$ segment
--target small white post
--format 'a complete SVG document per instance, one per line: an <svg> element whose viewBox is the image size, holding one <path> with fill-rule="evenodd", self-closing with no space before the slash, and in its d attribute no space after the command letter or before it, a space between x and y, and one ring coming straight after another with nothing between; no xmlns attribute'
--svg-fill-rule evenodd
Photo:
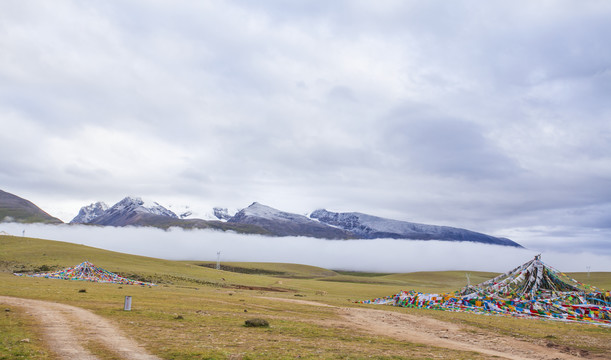
<svg viewBox="0 0 611 360"><path fill-rule="evenodd" d="M132 299L132 297L130 296L125 296L124 309L124 311L131 311Z"/></svg>
<svg viewBox="0 0 611 360"><path fill-rule="evenodd" d="M220 270L220 256L221 252L219 250L217 253L217 257L216 270Z"/></svg>
<svg viewBox="0 0 611 360"><path fill-rule="evenodd" d="M590 270L591 266L587 266L586 269L587 267L587 277L589 280L590 276Z"/></svg>

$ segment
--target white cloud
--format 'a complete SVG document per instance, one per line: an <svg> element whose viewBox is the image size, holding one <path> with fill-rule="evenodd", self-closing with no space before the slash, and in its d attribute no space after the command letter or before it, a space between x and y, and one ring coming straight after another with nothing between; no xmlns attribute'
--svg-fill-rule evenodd
<svg viewBox="0 0 611 360"><path fill-rule="evenodd" d="M480 244L434 241L411 241L388 239L335 241L301 237L267 237L203 230L192 230L173 229L166 231L153 228L136 228L94 227L79 225L74 226L30 225L2 223L0 230L19 237L25 228L25 236L45 238L86 245L109 250L173 260L215 260L217 251L221 252L221 261L274 262L297 263L336 269L384 272L399 272L459 270L505 272L527 261L540 251ZM586 251L576 253L568 248L567 252L557 251L543 251L543 260L548 264L562 271L585 271L588 265L592 271L611 271L611 254L597 254Z"/></svg>

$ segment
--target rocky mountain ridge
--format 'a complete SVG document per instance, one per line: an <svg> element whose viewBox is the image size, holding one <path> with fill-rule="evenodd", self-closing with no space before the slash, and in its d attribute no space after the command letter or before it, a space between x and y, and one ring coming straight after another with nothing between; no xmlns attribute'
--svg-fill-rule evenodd
<svg viewBox="0 0 611 360"><path fill-rule="evenodd" d="M101 202L82 207L78 214L70 223L76 223L117 226L138 225L138 222L145 218L150 220L151 217L160 217L165 218L178 219L178 216L173 212L167 209L156 202L150 203L145 203L141 198L128 196L111 207L104 210ZM84 217L79 217L82 212Z"/></svg>
<svg viewBox="0 0 611 360"><path fill-rule="evenodd" d="M76 217L72 220L70 224L87 224L109 226L150 226L165 229L172 227L181 227L187 229L212 229L249 234L257 234L269 236L305 236L332 240L349 239L364 239L389 238L407 240L433 240L461 242L466 241L497 245L522 247L509 239L496 237L464 229L444 226L422 224L383 218L356 212L340 213L319 209L306 216L282 211L256 202L232 215L225 208L215 207L213 211L218 220L191 219L179 216L156 202L146 202L138 197L127 197L110 207L101 201L82 207ZM0 216L6 213L18 216L1 216L0 221L63 223L58 219L54 218L42 211L31 202L0 190ZM17 206L14 204L20 204L20 211L7 213L4 209ZM38 215L32 217L24 208L29 209Z"/></svg>
<svg viewBox="0 0 611 360"><path fill-rule="evenodd" d="M383 238L422 240L463 241L468 241L508 246L515 246L519 247L520 245L506 238L500 238L464 229L445 226L431 225L388 219L360 213L356 212L344 213L331 212L324 209L320 209L313 212L310 217L318 220L323 223L341 228L347 231L354 233L357 237L366 239Z"/></svg>
<svg viewBox="0 0 611 360"><path fill-rule="evenodd" d="M85 224L89 223L99 216L103 215L105 211L109 208L107 204L103 202L98 202L82 207L76 217L71 220L70 223L78 223Z"/></svg>
<svg viewBox="0 0 611 360"><path fill-rule="evenodd" d="M255 202L248 207L241 210L232 217L226 221L232 223L248 224L258 226L277 236L306 236L330 239L347 239L355 237L352 234L346 231L320 223L305 216L281 211Z"/></svg>

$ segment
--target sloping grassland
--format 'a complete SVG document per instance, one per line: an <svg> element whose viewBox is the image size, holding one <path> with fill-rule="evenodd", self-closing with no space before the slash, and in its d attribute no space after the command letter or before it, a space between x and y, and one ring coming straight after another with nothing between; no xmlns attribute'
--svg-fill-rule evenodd
<svg viewBox="0 0 611 360"><path fill-rule="evenodd" d="M465 285L465 271L400 274L365 274L340 272L303 265L259 263L223 263L227 270L217 270L205 266L203 261L170 261L124 254L63 242L0 235L0 295L55 301L88 309L113 321L128 335L146 347L148 351L165 359L284 359L289 358L324 359L355 359L368 358L387 359L410 358L417 359L436 358L475 359L487 357L476 353L403 341L347 326L336 309L343 307L372 308L353 302L393 294L403 289L415 289L421 291L451 291ZM611 351L609 340L611 330L590 325L568 324L416 309L384 307L385 310L441 320L455 324L466 324L482 333L509 336L550 347L561 346L567 351L580 351L592 358L602 358ZM0 324L0 358L53 359L53 354L44 346L34 314L28 314L17 308L11 308L3 314ZM159 286L147 287L12 276L14 271L54 270L76 265L85 260L124 276L155 282ZM590 274L593 285L604 287L611 283L611 273ZM245 319L262 318L269 321L270 328L248 328L243 326ZM472 284L494 274L470 272ZM133 296L132 311L123 311L123 300L126 295ZM304 300L333 306L310 306ZM291 301L273 301L274 297ZM96 344L87 344L95 350Z"/></svg>

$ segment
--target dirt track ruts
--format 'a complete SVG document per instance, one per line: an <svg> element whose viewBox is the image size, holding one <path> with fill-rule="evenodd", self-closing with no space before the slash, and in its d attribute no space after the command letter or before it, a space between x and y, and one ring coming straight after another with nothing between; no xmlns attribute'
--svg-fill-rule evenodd
<svg viewBox="0 0 611 360"><path fill-rule="evenodd" d="M558 350L494 333L489 333L477 328L454 324L430 318L380 309L348 307L338 307L311 301L292 299L285 299L268 297L268 299L291 302L309 305L330 307L334 308L341 317L342 321L367 333L385 336L399 340L455 350L472 351L492 357L521 360L562 360L583 359L582 357L558 351Z"/></svg>
<svg viewBox="0 0 611 360"><path fill-rule="evenodd" d="M123 359L134 360L158 360L159 358L149 354L137 343L121 334L120 330L109 321L87 310L68 305L46 301L0 296L0 304L23 308L29 313L35 316L42 329L45 342L50 350L63 359L93 360L98 358L82 346L88 341L92 341L103 346L109 351Z"/></svg>
<svg viewBox="0 0 611 360"><path fill-rule="evenodd" d="M338 307L311 301L266 297L271 300L292 302L306 305L332 307L340 316L340 324L354 327L366 332L389 337L404 341L429 345L448 349L477 352L492 357L499 357L509 359L547 360L557 359L562 360L579 359L583 358L550 348L468 326L454 324L425 317L379 309L348 307ZM109 321L87 310L68 305L46 301L0 296L0 303L23 308L36 317L43 331L44 339L50 350L63 359L98 359L81 345L89 341L100 344L110 352L114 353L123 359L136 360L160 359L149 354L137 343L121 334L118 328Z"/></svg>

